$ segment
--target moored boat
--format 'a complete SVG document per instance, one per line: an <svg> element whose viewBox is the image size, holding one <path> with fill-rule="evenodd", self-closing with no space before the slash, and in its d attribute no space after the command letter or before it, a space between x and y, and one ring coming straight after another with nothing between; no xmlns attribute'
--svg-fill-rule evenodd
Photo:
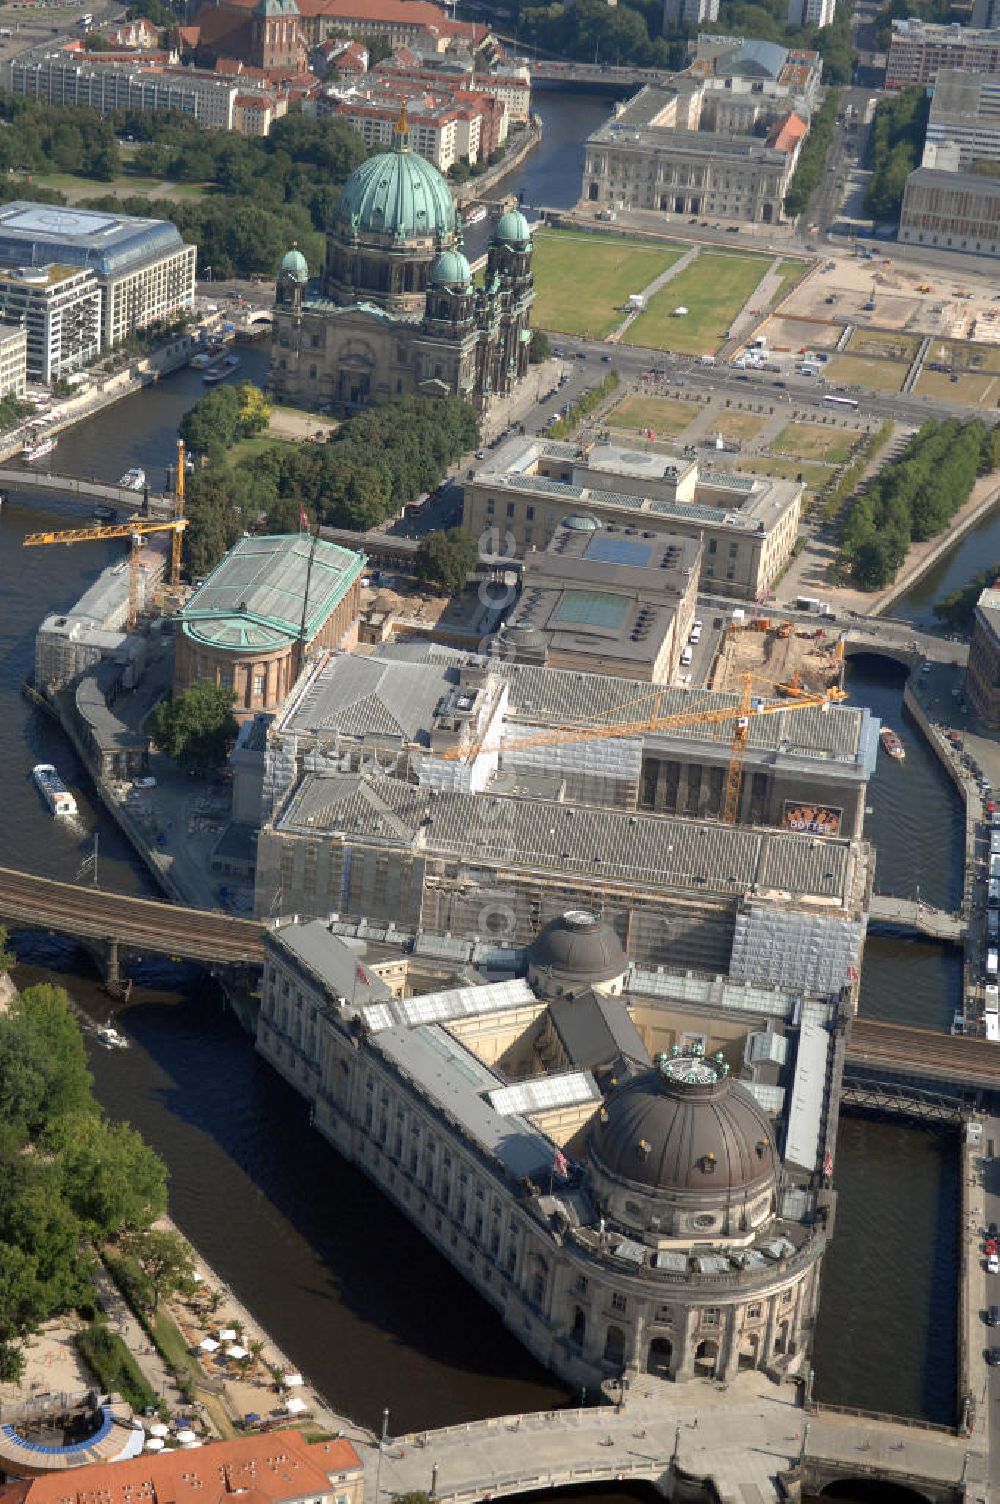
<svg viewBox="0 0 1000 1504"><path fill-rule="evenodd" d="M883 727L880 733L880 741L883 748L890 757L900 760L905 758L905 749L898 735L890 727Z"/></svg>
<svg viewBox="0 0 1000 1504"><path fill-rule="evenodd" d="M97 1034L98 1041L105 1047L109 1049L124 1049L128 1047L128 1039L111 1026L107 1025L98 1029Z"/></svg>
<svg viewBox="0 0 1000 1504"><path fill-rule="evenodd" d="M51 435L40 439L36 438L29 439L22 449L22 458L28 462L37 461L53 451L56 447L57 440Z"/></svg>
<svg viewBox="0 0 1000 1504"><path fill-rule="evenodd" d="M146 473L141 467L133 466L128 469L120 478L118 483L120 487L133 491L142 491L146 484Z"/></svg>
<svg viewBox="0 0 1000 1504"><path fill-rule="evenodd" d="M53 815L75 815L77 811L77 802L60 777L54 765L41 763L32 768L32 777Z"/></svg>

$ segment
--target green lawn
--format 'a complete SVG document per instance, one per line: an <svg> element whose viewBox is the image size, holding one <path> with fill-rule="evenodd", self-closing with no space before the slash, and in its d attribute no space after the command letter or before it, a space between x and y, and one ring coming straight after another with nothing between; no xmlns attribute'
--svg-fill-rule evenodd
<svg viewBox="0 0 1000 1504"><path fill-rule="evenodd" d="M796 260L783 260L778 264L776 271L780 284L778 291L771 302L776 306L796 282L801 279L807 269L805 264Z"/></svg>
<svg viewBox="0 0 1000 1504"><path fill-rule="evenodd" d="M992 406L997 377L989 372L960 375L956 381L946 373L929 371L924 367L917 379L914 388L916 394L956 403Z"/></svg>
<svg viewBox="0 0 1000 1504"><path fill-rule="evenodd" d="M240 440L227 451L227 456L230 464L234 465L242 460L256 457L261 453L277 444L285 444L293 442L290 438L281 434L266 431L251 437Z"/></svg>
<svg viewBox="0 0 1000 1504"><path fill-rule="evenodd" d="M827 379L839 383L854 384L882 390L900 391L909 369L907 362L896 362L875 356L845 355L834 357L826 368Z"/></svg>
<svg viewBox="0 0 1000 1504"><path fill-rule="evenodd" d="M62 193L72 202L84 199L114 194L120 197L134 196L196 199L213 190L212 184L174 183L154 178L129 174L120 174L108 181L65 172L32 173L26 180L35 186L47 188Z"/></svg>
<svg viewBox="0 0 1000 1504"><path fill-rule="evenodd" d="M772 451L832 463L843 463L849 458L861 435L820 424L808 423L791 423L784 428L770 446Z"/></svg>
<svg viewBox="0 0 1000 1504"><path fill-rule="evenodd" d="M714 353L726 339L731 325L769 267L764 258L709 252L703 252L659 292L629 330L629 340L637 345L691 354ZM685 316L675 316L674 310L681 305L687 309Z"/></svg>
<svg viewBox="0 0 1000 1504"><path fill-rule="evenodd" d="M604 235L588 235L559 231L540 231L534 236L533 271L536 295L531 321L537 327L570 334L584 334L599 338L611 333L624 320L629 294L640 292L685 253L676 246L651 246Z"/></svg>
<svg viewBox="0 0 1000 1504"><path fill-rule="evenodd" d="M751 414L729 410L713 415L710 426L711 433L720 433L724 437L742 440L755 438L765 424L765 418Z"/></svg>
<svg viewBox="0 0 1000 1504"><path fill-rule="evenodd" d="M823 464L791 458L757 457L739 464L738 469L745 473L795 480L801 479L809 488L816 490L824 486L834 473L831 467Z"/></svg>
<svg viewBox="0 0 1000 1504"><path fill-rule="evenodd" d="M609 416L607 421L613 426L638 431L653 430L658 436L671 437L681 434L701 410L699 404L671 399L648 398L633 396L625 399Z"/></svg>

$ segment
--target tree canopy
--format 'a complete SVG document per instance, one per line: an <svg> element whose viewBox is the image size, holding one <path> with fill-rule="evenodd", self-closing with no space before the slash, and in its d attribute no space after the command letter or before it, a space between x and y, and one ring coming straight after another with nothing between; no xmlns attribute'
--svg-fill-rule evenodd
<svg viewBox="0 0 1000 1504"><path fill-rule="evenodd" d="M191 478L187 498L188 525L184 538L184 559L191 575L205 574L242 535L262 523L269 532L297 531L302 509L310 520L362 531L389 519L417 496L437 485L451 462L477 445L479 424L471 407L461 399L405 398L347 419L323 444L275 443L232 464L215 447L211 464ZM201 432L200 418L181 432ZM204 406L204 398L184 424Z"/></svg>
<svg viewBox="0 0 1000 1504"><path fill-rule="evenodd" d="M108 1124L93 1097L84 1046L63 989L41 983L18 994L0 1018L0 1381L16 1381L24 1369L20 1341L43 1321L84 1300L89 1284L84 1235L107 1236L129 1226L141 1227L166 1209L166 1172L162 1163L128 1126Z"/></svg>
<svg viewBox="0 0 1000 1504"><path fill-rule="evenodd" d="M222 765L239 730L232 709L235 697L232 689L203 680L161 701L150 715L149 725L151 734L157 745L165 754L187 771L198 773L208 772Z"/></svg>
<svg viewBox="0 0 1000 1504"><path fill-rule="evenodd" d="M904 559L911 543L938 536L966 501L978 475L994 469L1000 459L1000 435L977 419L963 425L956 420L926 422L895 461L886 466L854 503L844 529L836 567L841 577L849 577L856 586L871 591L890 583Z"/></svg>
<svg viewBox="0 0 1000 1504"><path fill-rule="evenodd" d="M923 149L930 104L928 91L920 86L899 91L877 105L868 144L868 158L872 172L865 198L865 209L876 221L898 220L907 177L917 166Z"/></svg>
<svg viewBox="0 0 1000 1504"><path fill-rule="evenodd" d="M474 540L457 527L446 531L436 530L425 535L418 545L415 566L418 577L438 586L447 594L457 594L466 586L468 576L478 557L478 549Z"/></svg>
<svg viewBox="0 0 1000 1504"><path fill-rule="evenodd" d="M976 573L970 581L935 604L933 610L936 617L959 631L971 631L976 604L983 589L995 588L1000 575L1000 561Z"/></svg>

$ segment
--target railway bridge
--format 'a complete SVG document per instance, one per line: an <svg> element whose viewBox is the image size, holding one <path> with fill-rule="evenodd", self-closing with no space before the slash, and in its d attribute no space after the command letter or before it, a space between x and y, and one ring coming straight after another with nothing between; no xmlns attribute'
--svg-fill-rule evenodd
<svg viewBox="0 0 1000 1504"><path fill-rule="evenodd" d="M68 935L104 950L109 984L118 982L121 949L143 954L162 954L207 964L260 966L263 960L262 923L234 918L224 913L183 907L165 902L122 895L48 879L0 867L0 917L13 926Z"/></svg>

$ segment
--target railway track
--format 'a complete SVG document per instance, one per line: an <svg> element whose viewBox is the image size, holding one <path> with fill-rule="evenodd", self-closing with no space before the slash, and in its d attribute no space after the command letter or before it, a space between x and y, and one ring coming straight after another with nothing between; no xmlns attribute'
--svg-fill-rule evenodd
<svg viewBox="0 0 1000 1504"><path fill-rule="evenodd" d="M261 964L263 959L262 925L256 921L236 919L226 914L187 908L158 901L131 897L47 879L0 867L0 915L9 922L91 940L112 941L139 952L165 954L186 959L233 964Z"/></svg>
<svg viewBox="0 0 1000 1504"><path fill-rule="evenodd" d="M1000 1046L983 1040L940 1034L920 1028L856 1018L851 1025L847 1046L847 1060L854 1063L889 1066L894 1070L953 1084L1000 1089Z"/></svg>

